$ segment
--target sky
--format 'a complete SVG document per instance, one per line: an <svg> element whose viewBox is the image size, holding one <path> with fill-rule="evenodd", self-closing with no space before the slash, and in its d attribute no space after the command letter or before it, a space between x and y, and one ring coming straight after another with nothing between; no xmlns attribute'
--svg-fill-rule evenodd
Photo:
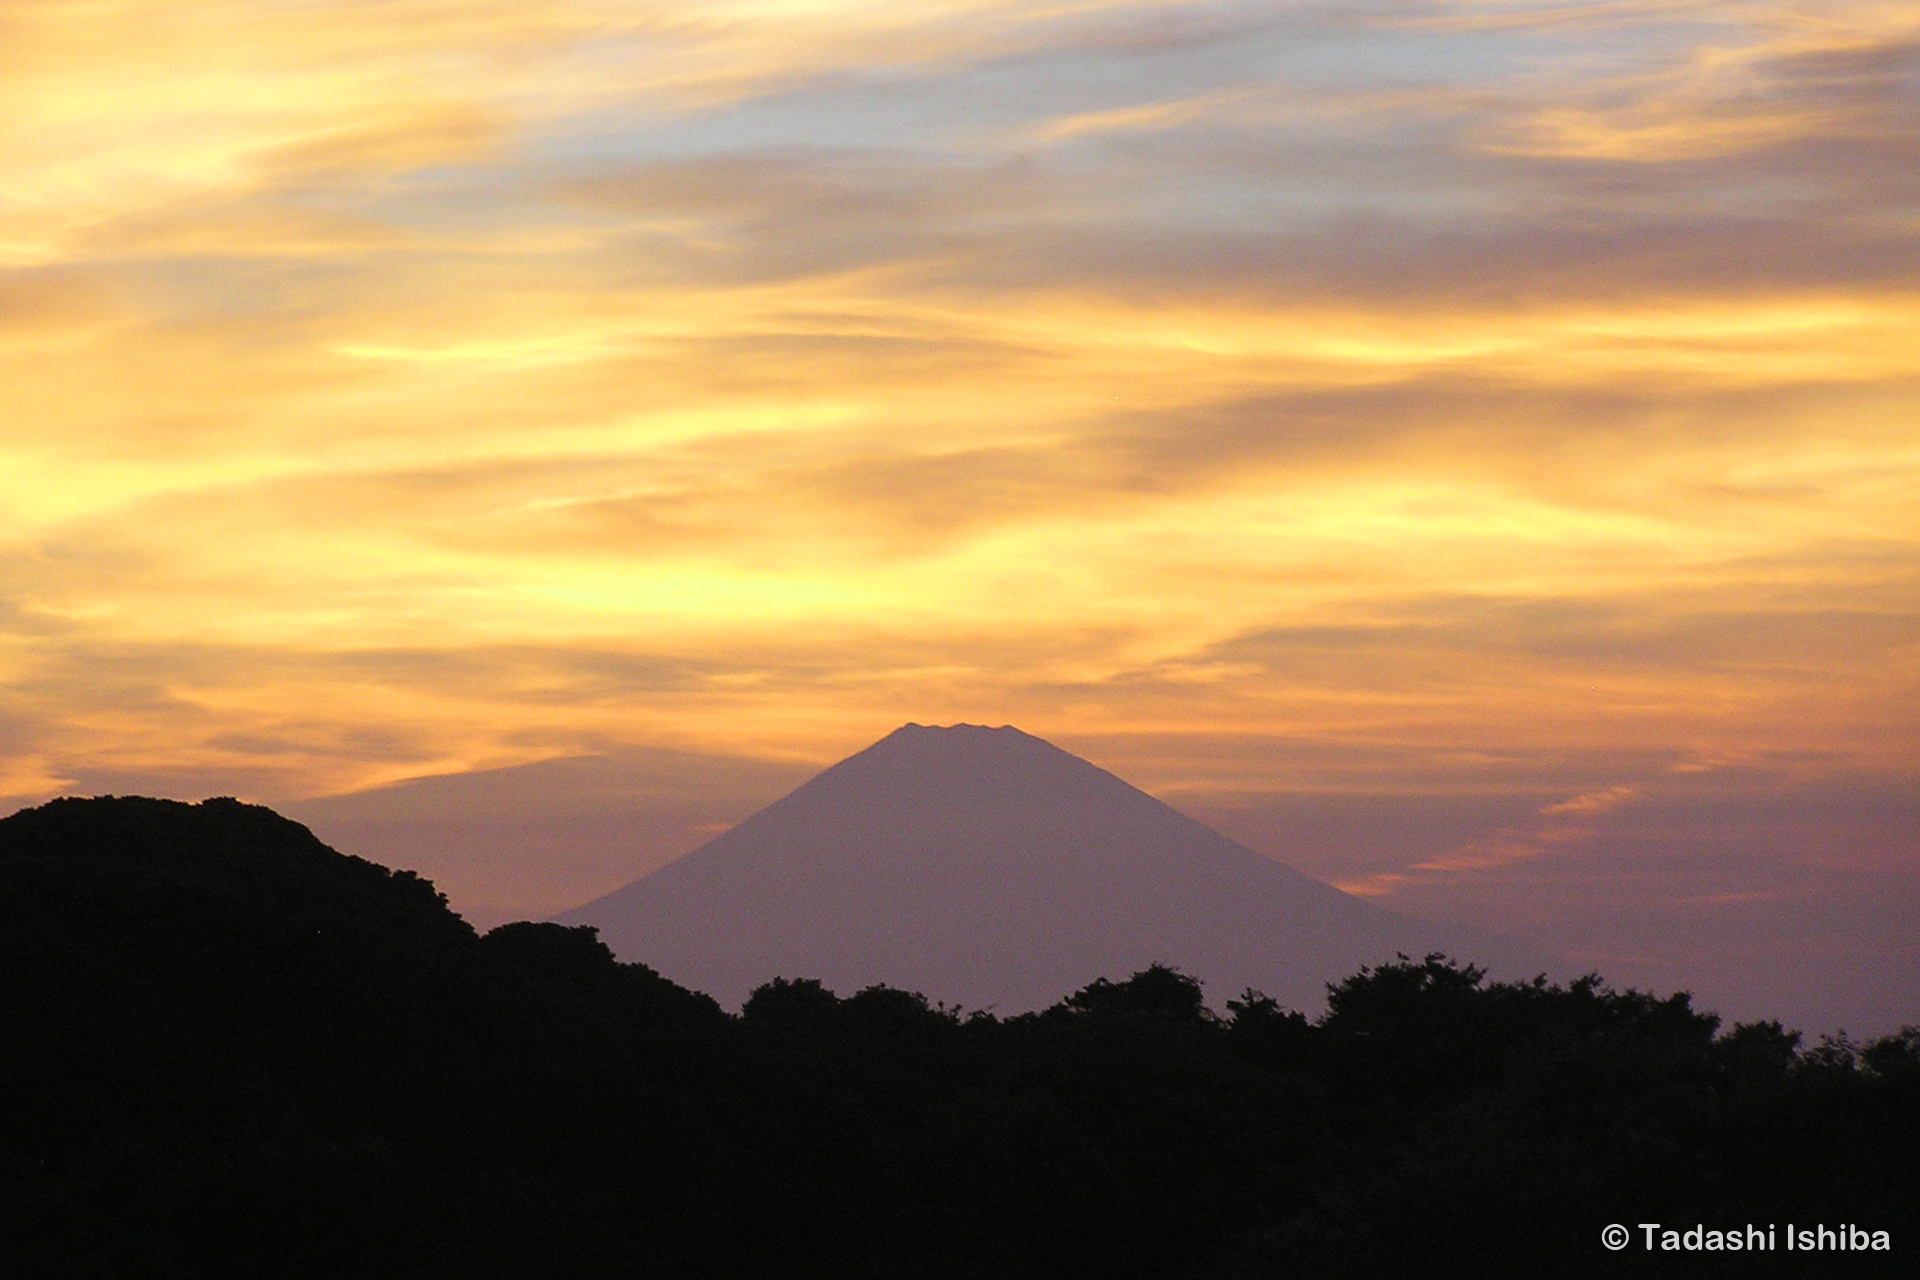
<svg viewBox="0 0 1920 1280"><path fill-rule="evenodd" d="M344 850L416 863L479 923L560 911L635 878L904 722L1014 724L1086 757L1263 852L1395 910L1505 929L1618 981L1695 990L1708 1006L1825 1029L1920 1023L1920 9L1908 2L1146 2L1091 0L257 0L0 2L0 806L68 793L233 794L306 815Z"/></svg>

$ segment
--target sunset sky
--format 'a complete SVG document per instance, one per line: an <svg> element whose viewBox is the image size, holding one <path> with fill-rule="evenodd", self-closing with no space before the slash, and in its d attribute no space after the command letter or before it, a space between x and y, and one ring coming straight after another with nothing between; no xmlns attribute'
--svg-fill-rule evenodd
<svg viewBox="0 0 1920 1280"><path fill-rule="evenodd" d="M357 0L11 0L0 13L0 785L7 809L63 793L233 794L303 813L346 851L413 860L478 922L559 911L631 879L905 721L1011 723L1084 756L1262 851L1393 909L1506 929L1620 981L1695 988L1709 1008L1873 1032L1920 1016L1920 5L1896 2L1105 3L1100 0Z"/></svg>

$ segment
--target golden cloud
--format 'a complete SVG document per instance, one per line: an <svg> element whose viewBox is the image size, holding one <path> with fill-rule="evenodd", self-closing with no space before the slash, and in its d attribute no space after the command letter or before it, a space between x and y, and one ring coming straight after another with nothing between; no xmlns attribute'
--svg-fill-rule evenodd
<svg viewBox="0 0 1920 1280"><path fill-rule="evenodd" d="M1714 38L1678 33L1666 6L1458 6L1405 23L1262 7L1100 4L246 4L36 5L9 9L0 92L0 601L5 601L0 786L21 794L96 770L242 779L259 794L307 794L635 743L822 759L907 719L988 719L1083 738L1319 737L1375 752L1318 768L1316 785L1512 774L1532 752L1749 760L1805 746L1827 767L1893 767L1913 685L1920 286L1899 161L1920 144L1887 97L1915 24L1900 6L1842 5L1822 24L1781 5L1691 7ZM1644 784L1601 768L1541 803ZM1633 37L1605 60L1583 41L1602 28ZM1253 766L1193 757L1222 787Z"/></svg>

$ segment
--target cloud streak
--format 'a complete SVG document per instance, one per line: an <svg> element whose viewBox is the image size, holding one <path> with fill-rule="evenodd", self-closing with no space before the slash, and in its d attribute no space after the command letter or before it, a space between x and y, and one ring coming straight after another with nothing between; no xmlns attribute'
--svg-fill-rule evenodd
<svg viewBox="0 0 1920 1280"><path fill-rule="evenodd" d="M1907 6L1873 3L1258 5L1238 3L395 3L46 3L0 16L0 790L24 800L91 779L158 779L280 800L642 746L724 757L824 762L908 719L1015 721L1185 795L1507 796L1513 805L1386 861L1318 869L1411 903L1534 864L1461 851L1596 845L1676 769L1773 768L1782 786L1909 774L1920 703L1920 449L1920 137L1911 108L1920 29ZM1636 797L1607 812L1547 811L1616 789ZM1909 866L1914 850L1875 827L1883 858Z"/></svg>

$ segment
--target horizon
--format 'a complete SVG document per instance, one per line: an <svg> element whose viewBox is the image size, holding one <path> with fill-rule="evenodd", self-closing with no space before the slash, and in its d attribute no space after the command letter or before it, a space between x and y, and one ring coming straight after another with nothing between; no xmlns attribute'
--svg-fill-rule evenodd
<svg viewBox="0 0 1920 1280"><path fill-rule="evenodd" d="M340 852L367 858L390 867L419 872L449 898L449 906L481 930L524 919L586 919L589 909L621 896L616 890L635 888L656 872L703 851L750 818L758 818L769 808L783 808L798 792L814 792L827 775L844 775L846 767L868 758L914 729L942 736L954 730L972 729L996 739L1006 733L1042 748L1044 756L1059 756L1078 765L1088 765L1130 792L1139 790L1125 779L1016 726L972 724L932 725L909 721L846 758L787 787L750 812L742 812L739 821L685 826L678 832L680 848L670 842L663 856L659 845L642 842L638 863L630 840L622 842L607 825L579 827L580 812L569 813L566 824L574 846L565 852L591 855L591 871L600 875L592 902L575 898L553 911L514 912L472 907L472 894L462 892L463 883L482 884L472 878L473 833L479 829L496 830L513 815L510 807L498 807L503 799L511 807L513 793L482 775L450 775L443 779L416 780L429 786L436 781L484 785L484 791L453 792L455 801L471 801L486 794L496 807L481 806L463 822L449 822L445 809L410 814L411 820L394 821L395 812L361 807L380 798L381 792L353 793L331 799L345 804L329 810L325 802L284 806L280 812L306 825ZM1912 993L1899 985L1875 992L1873 999L1856 1002L1845 1016L1835 1013L1836 1003L1782 993L1784 989L1748 978L1745 982L1730 984L1690 981L1683 970L1676 975L1588 965L1558 955L1546 956L1548 973L1561 983L1580 971L1595 974L1615 990L1642 990L1661 997L1682 990L1694 997L1694 1007L1722 1018L1725 1023L1777 1020L1807 1035L1809 1044L1821 1035L1846 1034L1871 1037L1911 1025ZM1488 964L1489 954L1475 953L1470 945L1439 948L1458 962L1478 964L1497 980L1525 979L1536 966L1527 961L1525 975L1509 961ZM509 874L518 874L526 851L519 843L554 842L557 831L532 829L507 840L506 863ZM1541 946L1537 940L1484 921L1435 921L1480 927L1492 942L1515 941ZM875 978L884 984L923 988L948 997L955 993L938 989L938 980L909 981L901 975L876 971ZM443 849L422 848L417 842L420 833L452 827L455 839ZM661 956L644 947L628 948L622 958L662 969ZM981 763L980 737L970 737L966 751L943 753L949 759ZM1076 987L1099 977L1116 977L1103 971L1114 966L1093 964L1076 980L1061 979ZM704 985L667 964L662 972L710 995L711 983ZM884 783L890 775L869 770L862 776L863 786ZM1292 1006L1312 1011L1315 1000L1293 992ZM973 795L964 788L950 789L954 802L964 805ZM822 977L821 973L802 964L791 976ZM638 865L645 867L635 878L609 883L607 876L625 877ZM1403 912L1391 912L1416 923L1434 919ZM924 788L929 779L916 773L905 781ZM1275 990L1282 977L1277 969L1264 985ZM1202 971L1175 962L1175 968L1207 978ZM616 821L633 819L632 811L607 815ZM1161 963L1169 958L1157 953L1139 963ZM1228 837L1229 842L1257 856L1260 852ZM404 784L388 791L404 794L408 787ZM500 776L510 777L521 770L505 770ZM1044 849L1035 847L1034 856L1045 857ZM1383 953L1376 961L1383 963L1393 958ZM547 786L551 780L543 778L538 785ZM1175 807L1181 817L1194 818ZM1344 975L1330 972L1328 980ZM949 776L946 782L966 781ZM1219 990L1211 995L1224 1000ZM1218 830L1202 822L1211 833ZM849 991L865 984L857 981ZM625 849L609 849L624 843ZM830 873L846 868L827 868Z"/></svg>
<svg viewBox="0 0 1920 1280"><path fill-rule="evenodd" d="M1192 0L808 0L312 3L14 5L0 25L0 808L74 792L237 797L332 822L346 852L408 851L477 920L552 915L677 857L903 721L1015 723L1264 855L1394 912L1506 932L1627 985L1700 991L1744 1015L1782 1009L1827 1030L1920 1001L1920 116L1913 111L1920 11L1870 0L1619 5L1573 0L1428 0L1391 5Z"/></svg>

